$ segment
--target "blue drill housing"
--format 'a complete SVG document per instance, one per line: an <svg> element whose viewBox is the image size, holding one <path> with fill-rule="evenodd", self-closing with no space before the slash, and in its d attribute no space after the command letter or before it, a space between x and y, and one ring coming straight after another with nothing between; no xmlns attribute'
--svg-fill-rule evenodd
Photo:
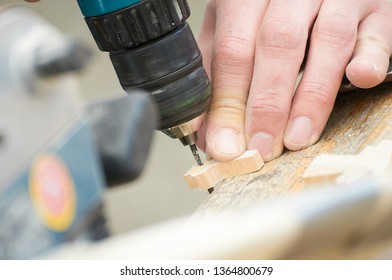
<svg viewBox="0 0 392 280"><path fill-rule="evenodd" d="M127 7L135 4L141 2L141 0L77 0L78 3L82 12L85 17L92 17L99 16L113 12Z"/></svg>

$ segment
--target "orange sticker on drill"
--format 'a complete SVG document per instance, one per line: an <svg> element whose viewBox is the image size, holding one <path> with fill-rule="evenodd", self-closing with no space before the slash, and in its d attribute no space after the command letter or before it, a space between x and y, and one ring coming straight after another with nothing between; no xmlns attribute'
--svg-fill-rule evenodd
<svg viewBox="0 0 392 280"><path fill-rule="evenodd" d="M38 215L49 229L60 232L68 229L71 225L74 219L76 210L76 197L74 184L67 167L61 159L51 153L38 156L33 163L30 174L30 195L36 211Z"/></svg>

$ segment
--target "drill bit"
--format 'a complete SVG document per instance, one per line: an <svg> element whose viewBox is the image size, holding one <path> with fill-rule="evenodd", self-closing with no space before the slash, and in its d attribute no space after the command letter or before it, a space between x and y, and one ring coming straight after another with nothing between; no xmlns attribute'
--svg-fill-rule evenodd
<svg viewBox="0 0 392 280"><path fill-rule="evenodd" d="M203 166L203 164L200 158L200 156L198 152L198 150L195 144L191 144L193 145L190 145L190 148L194 157L196 161L199 166ZM209 188L208 191L210 195L214 190L214 188Z"/></svg>
<svg viewBox="0 0 392 280"><path fill-rule="evenodd" d="M202 166L203 164L201 160L199 155L198 150L195 144L191 144L193 145L190 145L190 148L194 157L196 161L199 166Z"/></svg>

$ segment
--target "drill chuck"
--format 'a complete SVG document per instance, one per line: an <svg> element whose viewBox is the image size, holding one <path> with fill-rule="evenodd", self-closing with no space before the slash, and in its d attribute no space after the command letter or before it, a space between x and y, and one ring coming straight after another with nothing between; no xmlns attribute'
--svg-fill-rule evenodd
<svg viewBox="0 0 392 280"><path fill-rule="evenodd" d="M201 53L190 28L186 21L190 14L190 10L186 0L114 0L78 0L80 6L93 36L99 48L103 51L109 52L111 60L121 85L126 92L130 94L134 88L143 88L151 94L157 106L159 115L159 129L173 138L179 138L185 145L194 144L197 119L208 109L211 97L211 89L210 82L203 66Z"/></svg>

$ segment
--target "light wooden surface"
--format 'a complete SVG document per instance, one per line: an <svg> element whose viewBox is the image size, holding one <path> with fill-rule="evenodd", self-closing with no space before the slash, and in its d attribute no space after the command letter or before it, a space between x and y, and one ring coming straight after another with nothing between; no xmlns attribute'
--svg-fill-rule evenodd
<svg viewBox="0 0 392 280"><path fill-rule="evenodd" d="M317 144L301 151L295 152L285 151L281 157L265 164L261 170L251 174L228 179L217 185L213 194L208 197L195 213L194 217L201 219L219 214L231 215L235 214L263 203L266 199L284 194L297 192L307 187L301 175L317 155L325 153L330 154L357 154L367 146L376 144L386 139L392 140L392 84L385 84L370 90L359 90L342 93L338 96L334 109L325 130ZM369 242L354 244L344 248L340 246L336 249L324 250L322 254L307 255L306 258L376 258L382 254L379 252L371 254L376 248L386 249L389 243L392 249L392 240L387 244L379 245L379 242Z"/></svg>
<svg viewBox="0 0 392 280"><path fill-rule="evenodd" d="M214 185L226 179L234 177L251 173L260 170L264 164L259 152L256 150L247 150L244 154L237 158L233 160L226 162L218 162L214 160L207 161L201 166L193 166L184 176L184 178L190 188L197 188L202 191L214 187Z"/></svg>
<svg viewBox="0 0 392 280"><path fill-rule="evenodd" d="M364 150L357 154L346 154L342 155L328 154L322 154L317 156L307 168L302 175L307 185L323 183L345 184L347 185L369 175L380 176L389 171L388 169L392 167L392 140L384 140L376 145L369 145Z"/></svg>

